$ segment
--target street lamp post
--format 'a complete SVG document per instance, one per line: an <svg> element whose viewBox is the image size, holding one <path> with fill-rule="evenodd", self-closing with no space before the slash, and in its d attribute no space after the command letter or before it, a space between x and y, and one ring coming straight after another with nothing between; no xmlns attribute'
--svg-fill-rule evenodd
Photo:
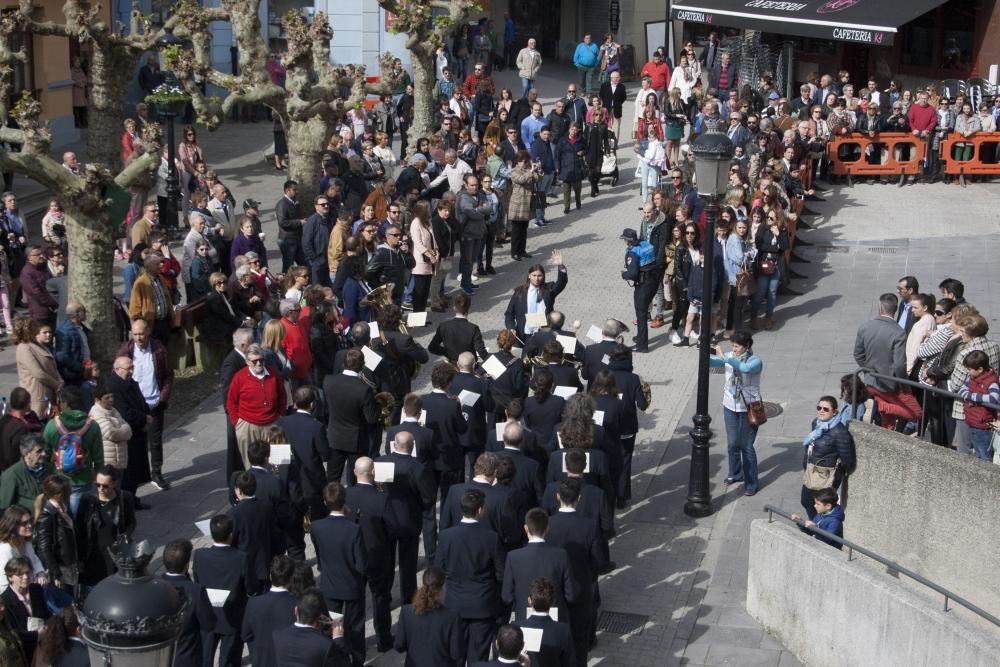
<svg viewBox="0 0 1000 667"><path fill-rule="evenodd" d="M695 157L695 173L699 195L706 201L704 236L701 252L703 259L703 304L700 324L698 378L696 404L696 413L693 418L692 449L689 476L689 489L684 509L685 514L694 517L704 517L713 513L709 483L709 447L711 418L708 413L709 395L709 359L711 351L713 290L715 251L715 227L719 199L725 192L730 161L733 154L733 145L726 134L716 132L703 134L691 144Z"/></svg>
<svg viewBox="0 0 1000 667"><path fill-rule="evenodd" d="M157 104L157 111L166 121L166 128L168 157L168 168L166 182L166 196L167 204L166 211L160 216L169 235L175 233L179 230L179 213L181 193L176 165L176 146L174 130L174 119L182 112L187 102L167 102ZM187 43L174 35L171 28L164 28L164 33L156 41L157 47L161 49L174 46L184 47Z"/></svg>
<svg viewBox="0 0 1000 667"><path fill-rule="evenodd" d="M168 667L173 664L175 644L183 628L191 602L186 595L164 580L147 574L146 568L153 555L146 541L136 544L120 543L108 550L119 570L115 574L102 580L88 595L77 611L82 628L82 637L89 649L90 663L96 667Z"/></svg>

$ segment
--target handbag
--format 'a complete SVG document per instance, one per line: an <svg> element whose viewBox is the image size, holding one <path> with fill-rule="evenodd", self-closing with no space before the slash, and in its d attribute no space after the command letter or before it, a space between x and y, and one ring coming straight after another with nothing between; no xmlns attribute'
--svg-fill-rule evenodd
<svg viewBox="0 0 1000 667"><path fill-rule="evenodd" d="M812 454L814 445L810 444L807 454L807 462L803 477L803 485L808 489L815 491L825 488L833 488L837 466L820 466L811 462Z"/></svg>
<svg viewBox="0 0 1000 667"><path fill-rule="evenodd" d="M735 279L735 287L737 296L742 297L752 297L756 290L756 282L753 273L748 267L745 260L742 267L736 274Z"/></svg>
<svg viewBox="0 0 1000 667"><path fill-rule="evenodd" d="M740 389L740 394L747 409L747 418L750 425L757 427L761 426L767 422L767 416L761 399L748 401L742 389Z"/></svg>
<svg viewBox="0 0 1000 667"><path fill-rule="evenodd" d="M926 373L927 377L938 382L946 380L950 377L955 366L959 349L964 343L961 336L953 335L944 348L937 356L932 359Z"/></svg>
<svg viewBox="0 0 1000 667"><path fill-rule="evenodd" d="M760 268L762 274L768 276L773 275L776 271L776 265L775 261L769 258L761 260Z"/></svg>

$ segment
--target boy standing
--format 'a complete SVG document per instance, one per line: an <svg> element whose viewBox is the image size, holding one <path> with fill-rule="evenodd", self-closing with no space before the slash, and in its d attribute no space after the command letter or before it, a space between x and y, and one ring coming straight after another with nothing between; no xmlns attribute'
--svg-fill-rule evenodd
<svg viewBox="0 0 1000 667"><path fill-rule="evenodd" d="M976 457L990 462L993 458L989 452L992 433L991 424L996 417L996 411L1000 404L1000 385L997 372L990 368L988 355L980 350L973 350L963 358L962 363L967 370L968 378L958 392L963 399L964 418L971 434L971 440Z"/></svg>
<svg viewBox="0 0 1000 667"><path fill-rule="evenodd" d="M823 488L814 493L814 504L817 514L814 521L808 520L804 522L805 532L811 532L809 528L817 528L843 538L843 525L845 514L842 507L838 504L839 496L833 488ZM817 539L826 543L841 551L843 545L819 534L813 534ZM796 521L800 521L801 517L794 513L791 518Z"/></svg>

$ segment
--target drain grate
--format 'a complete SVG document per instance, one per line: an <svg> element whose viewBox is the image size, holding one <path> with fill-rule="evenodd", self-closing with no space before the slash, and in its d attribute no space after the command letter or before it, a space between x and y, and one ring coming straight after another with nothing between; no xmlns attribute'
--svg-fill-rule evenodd
<svg viewBox="0 0 1000 667"><path fill-rule="evenodd" d="M898 249L896 247L878 246L866 247L866 250L870 253L878 254L883 255L892 255L896 254Z"/></svg>
<svg viewBox="0 0 1000 667"><path fill-rule="evenodd" d="M763 404L766 416L770 419L779 416L783 411L782 407L776 403L764 401Z"/></svg>
<svg viewBox="0 0 1000 667"><path fill-rule="evenodd" d="M645 615L611 611L601 611L597 623L597 631L600 631L618 635L641 634L644 627L649 617Z"/></svg>

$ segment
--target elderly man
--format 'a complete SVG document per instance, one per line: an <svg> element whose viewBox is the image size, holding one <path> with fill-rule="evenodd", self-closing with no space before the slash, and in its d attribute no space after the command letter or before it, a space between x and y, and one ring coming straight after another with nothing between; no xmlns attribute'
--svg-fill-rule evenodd
<svg viewBox="0 0 1000 667"><path fill-rule="evenodd" d="M150 473L147 429L148 419L151 412L140 387L134 378L135 363L129 356L118 356L113 363L113 371L107 379L107 385L113 396L113 404L131 429L132 435L128 443L127 465L122 475L121 487L135 497L135 508L139 510L148 509L139 499L136 494L139 486L150 481Z"/></svg>
<svg viewBox="0 0 1000 667"><path fill-rule="evenodd" d="M433 188L447 180L449 189L452 193L457 193L461 191L465 175L474 173L472 169L464 160L459 160L457 152L452 149L448 149L445 153L445 165L441 174L430 183L428 187Z"/></svg>
<svg viewBox="0 0 1000 667"><path fill-rule="evenodd" d="M75 176L80 177L82 176L82 169L75 152L65 152L62 156L62 167Z"/></svg>
<svg viewBox="0 0 1000 667"><path fill-rule="evenodd" d="M134 320L144 320L155 338L166 345L168 339L173 310L173 304L170 292L163 283L160 274L162 263L162 256L154 253L147 256L144 260L145 271L134 281L129 304L129 319Z"/></svg>
<svg viewBox="0 0 1000 667"><path fill-rule="evenodd" d="M191 284L192 280L190 272L193 261L197 254L196 249L201 242L208 244L207 255L213 267L218 267L218 252L209 237L209 230L205 216L198 212L192 212L189 216L190 229L183 243L183 252L181 262L181 276L185 286L185 292L188 296L188 301L191 301L192 288Z"/></svg>
<svg viewBox="0 0 1000 667"><path fill-rule="evenodd" d="M58 308L58 302L47 292L46 283L52 276L47 266L45 254L39 246L32 246L27 252L27 261L20 273L20 284L31 318L40 324L45 324L54 327L56 323L56 315Z"/></svg>
<svg viewBox="0 0 1000 667"><path fill-rule="evenodd" d="M212 196L207 205L207 209L211 213L214 223L222 228L220 234L223 256L228 257L231 244L238 230L238 214L234 209L226 186L220 182L215 182L212 186Z"/></svg>
<svg viewBox="0 0 1000 667"><path fill-rule="evenodd" d="M492 210L492 204L479 189L478 179L474 173L465 175L463 187L458 197L457 218L461 230L460 239L460 260L461 288L466 295L474 294L477 287L472 284L472 271L474 260L479 256L479 249L487 230L487 221Z"/></svg>
<svg viewBox="0 0 1000 667"><path fill-rule="evenodd" d="M594 89L594 74L600 61L599 54L599 49L597 45L593 43L590 33L584 35L583 41L576 46L573 57L573 64L576 68L578 72L578 80L577 84L584 94L591 93Z"/></svg>
<svg viewBox="0 0 1000 667"><path fill-rule="evenodd" d="M293 389L307 383L313 364L313 360L310 348L309 330L301 325L299 320L301 309L297 300L289 299L284 299L279 303L280 320L285 333L282 345L285 354L292 364L292 373L291 382Z"/></svg>
<svg viewBox="0 0 1000 667"><path fill-rule="evenodd" d="M132 339L119 349L117 356L130 358L133 363L133 377L138 384L149 411L148 430L148 447L150 455L151 481L160 490L169 490L170 484L162 477L164 418L174 379L174 372L165 346L160 341L152 339L148 325L144 320L134 320L131 329Z"/></svg>
<svg viewBox="0 0 1000 667"><path fill-rule="evenodd" d="M83 324L86 318L86 309L80 304L76 302L69 302L66 307L66 319L59 324L56 334L55 359L60 373L67 384L79 386L93 377L95 367L91 365L91 358L89 340L90 329Z"/></svg>
<svg viewBox="0 0 1000 667"><path fill-rule="evenodd" d="M247 366L235 373L229 386L226 402L226 413L235 430L237 445L244 469L249 469L250 465L247 450L250 442L254 440L267 440L269 430L287 410L287 400L284 384L276 369L268 368L264 362L264 351L258 344L252 344L246 348L245 357Z"/></svg>
<svg viewBox="0 0 1000 667"><path fill-rule="evenodd" d="M252 328L245 327L237 330L233 335L233 347L222 361L219 372L219 381L218 386L227 394L233 378L238 371L246 368L245 352L254 341L254 332ZM237 443L236 434L233 423L226 417L227 433L226 479L227 483L232 477L233 473L242 469L243 463Z"/></svg>
<svg viewBox="0 0 1000 667"><path fill-rule="evenodd" d="M26 433L19 442L20 459L0 475L0 506L5 507L18 504L33 513L35 500L42 492L41 485L43 480L53 472L51 464L46 461L46 453L44 441L40 433Z"/></svg>
<svg viewBox="0 0 1000 667"><path fill-rule="evenodd" d="M616 70L610 74L609 81L602 84L599 93L603 108L610 111L614 122L614 131L616 137L621 137L620 132L621 120L623 113L623 105L627 97L627 92L625 87L621 82L621 76L620 72Z"/></svg>
<svg viewBox="0 0 1000 667"><path fill-rule="evenodd" d="M521 97L526 97L528 91L534 87L536 79L542 63L542 57L536 46L537 44L535 38L529 38L527 42L527 46L518 53L516 61L518 72L522 85L522 92Z"/></svg>

